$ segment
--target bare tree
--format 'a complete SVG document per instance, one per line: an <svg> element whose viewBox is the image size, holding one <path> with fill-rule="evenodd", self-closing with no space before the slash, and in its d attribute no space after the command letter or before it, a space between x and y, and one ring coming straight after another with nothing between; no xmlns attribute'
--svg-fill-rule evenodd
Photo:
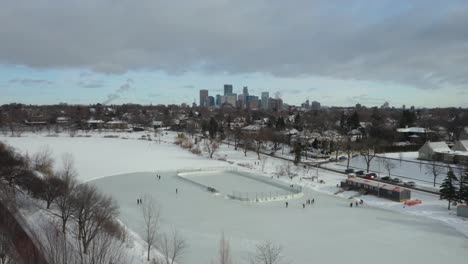
<svg viewBox="0 0 468 264"><path fill-rule="evenodd" d="M225 239L224 234L225 233L223 233L219 242L218 257L218 262L216 263L223 264L231 264L233 263L231 253L229 241Z"/></svg>
<svg viewBox="0 0 468 264"><path fill-rule="evenodd" d="M77 186L74 198L74 202L75 210L74 208L73 218L77 225L77 229L74 235L81 241L82 252L86 255L93 240L98 234L106 228L109 223L113 222L118 215L118 208L114 200L110 197L104 195L97 191L96 187L86 184L82 184Z"/></svg>
<svg viewBox="0 0 468 264"><path fill-rule="evenodd" d="M26 163L25 159L12 148L0 142L0 181L6 182L10 187L14 185L17 179L24 170L27 163Z"/></svg>
<svg viewBox="0 0 468 264"><path fill-rule="evenodd" d="M187 245L184 239L180 235L177 230L173 230L171 234L163 234L161 243L160 248L164 256L164 264L173 264L179 261L182 257L186 251Z"/></svg>
<svg viewBox="0 0 468 264"><path fill-rule="evenodd" d="M0 264L15 264L19 263L20 258L12 245L12 242L10 236L5 233L0 232Z"/></svg>
<svg viewBox="0 0 468 264"><path fill-rule="evenodd" d="M369 171L372 160L376 157L376 153L377 154L375 150L377 144L378 143L374 140L367 139L359 144L359 152L361 156L363 156L364 159L366 164L366 169L368 173Z"/></svg>
<svg viewBox="0 0 468 264"><path fill-rule="evenodd" d="M242 138L242 132L240 128L234 128L233 132L234 144L234 149L237 150L240 142Z"/></svg>
<svg viewBox="0 0 468 264"><path fill-rule="evenodd" d="M50 264L62 264L66 263L73 264L78 264L79 257L77 253L75 248L71 245L67 238L66 234L62 232L55 223L51 222L52 223L43 223L41 227L46 243L43 244L44 248L43 250L46 257Z"/></svg>
<svg viewBox="0 0 468 264"><path fill-rule="evenodd" d="M126 264L131 262L131 259L127 259L126 252L125 243L125 239L126 235L124 230L120 227L118 223L114 222L109 222L107 228L98 232L91 242L89 248L88 253L85 257L85 263L94 264Z"/></svg>
<svg viewBox="0 0 468 264"><path fill-rule="evenodd" d="M204 146L206 151L208 152L210 158L213 158L214 153L219 149L219 145L218 141L214 139L209 139L211 140L205 140Z"/></svg>
<svg viewBox="0 0 468 264"><path fill-rule="evenodd" d="M155 202L154 198L148 195L144 195L144 201L142 208L142 214L144 222L143 230L144 234L143 238L147 245L147 260L150 261L150 255L151 247L155 246L157 239L157 234L159 229L160 221L160 211L156 201Z"/></svg>
<svg viewBox="0 0 468 264"><path fill-rule="evenodd" d="M283 259L282 254L281 256L282 251L282 247L278 245L274 245L272 242L268 241L265 242L260 244L256 246L256 253L254 257L249 261L253 264L278 264L282 263Z"/></svg>
<svg viewBox="0 0 468 264"><path fill-rule="evenodd" d="M40 149L37 153L33 154L32 159L33 165L33 169L38 171L46 175L53 175L53 165L54 161L52 157L52 153L51 149L47 146L45 146Z"/></svg>
<svg viewBox="0 0 468 264"><path fill-rule="evenodd" d="M254 134L252 138L254 143L255 150L256 154L257 152L258 160L260 160L260 151L263 146L264 143L266 139L265 133L264 135L263 131L258 131L258 132Z"/></svg>
<svg viewBox="0 0 468 264"><path fill-rule="evenodd" d="M39 193L39 195L46 203L46 208L49 209L51 204L52 204L57 197L61 196L63 192L64 192L66 187L64 182L58 177L53 175L49 176L46 176L43 181L43 185L42 192Z"/></svg>
<svg viewBox="0 0 468 264"><path fill-rule="evenodd" d="M347 169L349 169L350 161L352 157L355 150L355 146L354 142L352 142L350 137L348 137L344 143L343 141L343 150L347 155Z"/></svg>
<svg viewBox="0 0 468 264"><path fill-rule="evenodd" d="M399 152L398 155L400 163L400 167L401 166L403 159L403 153L401 152Z"/></svg>
<svg viewBox="0 0 468 264"><path fill-rule="evenodd" d="M249 148L251 148L252 144L252 139L250 134L244 133L243 135L242 133L243 150L245 156L247 156L247 151L248 153Z"/></svg>
<svg viewBox="0 0 468 264"><path fill-rule="evenodd" d="M392 161L386 158L382 158L382 163L384 167L388 173L389 178L391 174L391 170L393 170L396 166Z"/></svg>
<svg viewBox="0 0 468 264"><path fill-rule="evenodd" d="M426 174L432 174L433 178L433 187L437 186L436 185L436 180L438 176L445 172L446 169L442 166L438 165L436 161L434 160L433 160L428 164L426 166L426 170L427 170Z"/></svg>
<svg viewBox="0 0 468 264"><path fill-rule="evenodd" d="M55 203L59 211L59 216L62 222L62 232L66 234L66 226L69 219L73 214L75 207L73 203L74 201L75 189L77 185L77 173L74 167L74 160L72 154L64 154L62 157L62 167L58 173L58 177L62 180L63 184L63 189L59 196L55 199Z"/></svg>

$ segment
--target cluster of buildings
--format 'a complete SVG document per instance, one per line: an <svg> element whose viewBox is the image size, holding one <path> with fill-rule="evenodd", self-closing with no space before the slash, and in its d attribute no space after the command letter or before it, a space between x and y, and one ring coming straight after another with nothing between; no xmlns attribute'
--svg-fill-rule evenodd
<svg viewBox="0 0 468 264"><path fill-rule="evenodd" d="M220 108L224 106L229 105L233 107L237 107L255 110L261 109L266 110L279 110L283 109L283 100L280 98L272 98L269 96L269 92L262 92L260 97L255 95L250 95L248 91L248 87L243 87L243 90L241 94L233 93L233 85L229 84L224 84L224 95L217 94L216 96L210 96L208 90L204 89L200 90L199 106L213 108Z"/></svg>
<svg viewBox="0 0 468 264"><path fill-rule="evenodd" d="M320 102L314 101L311 103L308 99L300 106L306 110L317 110L321 109L321 105Z"/></svg>

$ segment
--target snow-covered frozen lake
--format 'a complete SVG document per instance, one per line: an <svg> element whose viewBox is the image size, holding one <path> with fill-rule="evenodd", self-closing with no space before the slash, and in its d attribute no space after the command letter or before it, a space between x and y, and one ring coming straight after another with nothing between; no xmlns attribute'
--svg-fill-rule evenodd
<svg viewBox="0 0 468 264"><path fill-rule="evenodd" d="M290 208L285 208L284 201L265 203L248 203L231 200L207 192L175 177L176 172L160 172L162 179L158 181L154 173L130 173L98 179L91 182L114 197L119 203L121 210L121 219L128 227L138 233L142 234L142 221L141 210L135 200L148 193L159 202L162 212L162 230L166 231L177 228L186 239L190 247L182 263L209 263L217 254L218 242L222 233L229 239L236 263L246 263L256 244L266 240L282 245L287 258L297 264L316 263L369 263L375 261L382 263L394 263L396 258L406 263L440 263L446 261L464 263L468 257L468 240L458 232L451 228L425 218L407 215L366 206L349 208L350 200L305 189L303 198L290 200ZM315 198L315 204L302 209L302 203L308 198Z"/></svg>
<svg viewBox="0 0 468 264"><path fill-rule="evenodd" d="M233 166L275 178L278 172L286 167L287 162L262 155L261 166L255 153L250 152L245 155L241 150L235 151L233 147L222 145L214 159L195 155L173 144L176 133L170 132L162 138L163 142L138 140L144 133L123 133L118 135L129 139L104 138L105 133L90 133L91 137L79 137L71 138L65 134L55 137L47 137L42 134L26 134L20 138L0 136L0 140L15 147L21 153L30 155L44 147L50 147L58 169L60 165L62 154L71 153L75 158L75 164L81 181L92 181L102 189L115 197L121 208L121 218L129 228L141 234L142 217L135 201L146 193L153 195L161 204L163 220L162 230L168 230L173 227L179 229L187 239L190 249L182 263L208 263L216 255L219 240L223 231L229 240L238 264L247 263L246 258L253 250L256 244L268 239L283 246L285 255L296 264L316 262L323 263L394 263L395 259L404 263L417 263L464 262L468 257L468 240L460 234L468 235L467 219L456 217L455 210L447 211L447 202L427 193L413 192L412 197L423 200L421 205L403 208L401 204L370 196L361 197L367 202L364 208L349 208L349 199L355 192L346 192L333 197L337 185L345 177L341 174L323 170L304 170L300 167L292 166L293 172L305 177L318 176L326 185L297 177L291 180L285 176L278 178L282 182L304 186L304 197L290 200L290 208L284 208L284 201L275 201L267 203L248 203L226 199L221 195L216 196L197 187L173 177L176 170L187 168L205 168ZM132 251L136 257L134 263L144 263L144 243L138 238ZM395 173L413 174L420 171L419 167L406 168L403 164ZM301 204L308 198L315 198L317 203L304 209ZM156 180L155 173L164 175L161 181ZM420 175L427 179L422 167ZM175 196L175 188L180 190Z"/></svg>

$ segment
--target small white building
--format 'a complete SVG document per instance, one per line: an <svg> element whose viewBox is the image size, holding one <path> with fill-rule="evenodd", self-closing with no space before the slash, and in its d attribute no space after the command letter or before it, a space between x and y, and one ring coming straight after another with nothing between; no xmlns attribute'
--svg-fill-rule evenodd
<svg viewBox="0 0 468 264"><path fill-rule="evenodd" d="M464 217L468 218L468 205L461 205L457 207L457 216Z"/></svg>
<svg viewBox="0 0 468 264"><path fill-rule="evenodd" d="M424 160L431 160L435 158L436 153L446 152L450 152L451 150L445 142L432 142L428 141L419 149L419 153L418 158Z"/></svg>
<svg viewBox="0 0 468 264"><path fill-rule="evenodd" d="M468 151L468 140L459 140L461 141L456 141L453 147L452 148L453 151Z"/></svg>

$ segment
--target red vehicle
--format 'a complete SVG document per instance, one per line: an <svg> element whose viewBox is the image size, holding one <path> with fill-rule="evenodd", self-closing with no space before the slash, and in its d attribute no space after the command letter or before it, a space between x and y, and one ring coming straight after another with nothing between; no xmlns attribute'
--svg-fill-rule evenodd
<svg viewBox="0 0 468 264"><path fill-rule="evenodd" d="M364 177L364 178L369 179L376 179L377 177L376 173L367 173Z"/></svg>

